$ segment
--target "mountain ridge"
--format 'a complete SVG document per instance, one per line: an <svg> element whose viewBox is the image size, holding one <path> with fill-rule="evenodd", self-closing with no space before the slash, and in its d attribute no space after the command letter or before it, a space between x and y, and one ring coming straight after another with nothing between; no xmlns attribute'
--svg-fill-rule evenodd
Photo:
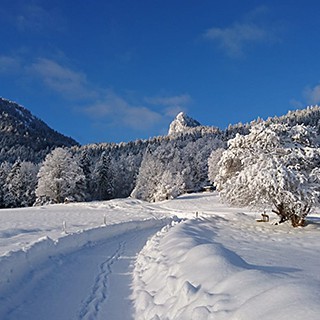
<svg viewBox="0 0 320 320"><path fill-rule="evenodd" d="M51 128L43 121L36 117L27 109L17 103L1 97L0 100L0 131L1 135L0 140L0 161L6 161L13 162L19 159L27 161L31 161L37 163L43 160L46 155L53 149L57 147L71 147L80 144L71 137L67 137Z"/></svg>

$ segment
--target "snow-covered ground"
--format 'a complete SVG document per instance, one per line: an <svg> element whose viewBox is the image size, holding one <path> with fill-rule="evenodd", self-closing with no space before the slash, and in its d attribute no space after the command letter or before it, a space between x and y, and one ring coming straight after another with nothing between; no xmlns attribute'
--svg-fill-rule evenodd
<svg viewBox="0 0 320 320"><path fill-rule="evenodd" d="M316 214L310 216L308 227L295 229L285 224L277 226L272 223L259 223L255 221L260 214L222 205L215 193L185 195L175 200L152 204L131 199L8 210L0 210L0 319L216 319L272 320L289 319L319 319L320 282L319 263L320 245L319 241L320 217Z"/></svg>

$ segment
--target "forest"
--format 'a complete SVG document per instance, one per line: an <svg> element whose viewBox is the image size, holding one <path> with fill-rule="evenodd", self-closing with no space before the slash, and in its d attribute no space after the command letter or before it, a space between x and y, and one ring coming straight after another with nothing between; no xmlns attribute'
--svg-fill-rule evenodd
<svg viewBox="0 0 320 320"><path fill-rule="evenodd" d="M77 201L107 200L117 198L132 197L152 202L174 198L186 192L196 192L209 185L214 185L226 201L238 205L254 205L265 206L271 203L282 220L290 220L292 216L303 217L296 220L295 224L301 224L305 216L318 199L319 183L318 179L320 159L319 150L320 108L316 106L300 110L292 111L281 117L271 117L266 120L258 119L250 123L231 125L225 130L202 126L198 123L192 127L185 126L182 131L172 131L166 136L161 136L146 140L139 140L126 143L102 143L81 146L72 140L67 140L67 145L45 146L41 155L30 161L30 150L24 155L21 148L17 148L17 156L13 151L0 163L0 208L7 208ZM1 129L9 130L3 124Z"/></svg>

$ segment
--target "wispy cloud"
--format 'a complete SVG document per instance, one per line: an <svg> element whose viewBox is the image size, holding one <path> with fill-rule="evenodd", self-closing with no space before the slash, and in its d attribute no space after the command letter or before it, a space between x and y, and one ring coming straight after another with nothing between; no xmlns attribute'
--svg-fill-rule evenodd
<svg viewBox="0 0 320 320"><path fill-rule="evenodd" d="M179 112L187 110L187 106L191 104L192 103L192 99L190 95L185 93L185 94L178 95L172 96L164 96L146 97L145 100L148 103L152 105L162 106L166 108L164 110L165 114L169 117L173 117L176 116Z"/></svg>
<svg viewBox="0 0 320 320"><path fill-rule="evenodd" d="M152 97L130 98L131 95L119 94L111 89L105 89L94 85L87 77L85 73L80 70L75 69L59 61L44 57L28 62L28 59L5 56L0 56L0 73L10 72L14 67L21 77L34 81L45 90L49 90L73 106L74 111L81 114L85 114L90 124L96 128L115 127L122 127L123 129L134 130L138 132L149 132L155 130L160 133L167 131L166 127L170 120L180 111L185 111L186 106L190 104L192 100L189 94L166 96L161 95Z"/></svg>
<svg viewBox="0 0 320 320"><path fill-rule="evenodd" d="M151 128L162 121L163 115L150 109L145 106L138 106L131 104L126 100L111 90L108 90L103 97L99 101L88 106L82 110L91 118L95 120L103 121L112 119L113 125L122 125L138 131L143 131Z"/></svg>
<svg viewBox="0 0 320 320"><path fill-rule="evenodd" d="M28 72L39 79L48 88L54 91L65 98L73 100L75 105L79 105L74 109L85 114L95 122L106 122L115 126L120 125L132 129L140 131L147 130L157 125L163 119L163 114L156 112L144 105L136 105L131 103L124 98L117 94L112 90L105 90L101 88L94 87L88 80L85 74L67 67L53 60L44 58L41 58L26 68Z"/></svg>
<svg viewBox="0 0 320 320"><path fill-rule="evenodd" d="M65 98L72 99L86 98L94 96L95 92L91 90L85 74L81 72L72 70L72 69L64 66L55 61L49 59L43 58L39 58L37 61L26 67L27 72L37 77L49 88L64 96Z"/></svg>
<svg viewBox="0 0 320 320"><path fill-rule="evenodd" d="M52 9L49 11L37 1L15 1L15 5L11 6L6 6L4 5L0 7L0 11L1 17L5 22L14 27L17 31L22 32L30 32L45 33L49 30L59 31L64 29L65 22L59 12Z"/></svg>
<svg viewBox="0 0 320 320"><path fill-rule="evenodd" d="M0 56L0 73L5 74L11 74L17 72L20 68L20 60L17 58L10 56L9 56L4 55Z"/></svg>
<svg viewBox="0 0 320 320"><path fill-rule="evenodd" d="M16 18L16 22L17 26L20 30L25 30L30 28L39 30L44 25L46 24L50 17L48 13L41 7L33 3L28 3L21 7L21 11L17 14Z"/></svg>
<svg viewBox="0 0 320 320"><path fill-rule="evenodd" d="M304 98L305 98L307 103L310 104L314 105L316 104L320 104L320 84L317 85L313 87L309 87L305 88L304 93Z"/></svg>
<svg viewBox="0 0 320 320"><path fill-rule="evenodd" d="M212 41L218 45L231 57L240 57L244 55L247 48L250 45L261 43L268 43L276 41L278 37L273 24L264 21L264 19L260 19L260 15L265 15L268 11L266 7L259 7L249 13L240 21L236 21L231 25L223 28L219 27L212 27L204 32L203 37L208 40Z"/></svg>
<svg viewBox="0 0 320 320"><path fill-rule="evenodd" d="M289 104L296 108L302 108L306 106L307 105L320 105L320 84L318 84L314 86L307 86L302 90L300 99L291 99Z"/></svg>

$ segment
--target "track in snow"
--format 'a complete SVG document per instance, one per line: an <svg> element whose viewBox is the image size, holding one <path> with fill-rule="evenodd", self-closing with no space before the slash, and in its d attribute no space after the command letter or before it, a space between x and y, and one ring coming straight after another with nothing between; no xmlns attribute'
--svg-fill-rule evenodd
<svg viewBox="0 0 320 320"><path fill-rule="evenodd" d="M96 319L99 313L101 307L105 301L108 297L109 291L108 293L109 282L109 278L112 273L112 268L113 264L117 262L123 253L125 248L125 243L120 241L118 248L111 257L108 257L106 261L102 262L100 266L100 272L97 276L93 285L92 290L87 300L84 304L82 309L80 312L80 319Z"/></svg>
<svg viewBox="0 0 320 320"><path fill-rule="evenodd" d="M110 239L105 242L96 244L90 244L69 255L56 257L42 265L37 267L35 271L25 278L22 286L15 296L10 297L12 308L3 319L20 319L31 320L81 319L85 320L114 319L132 319L133 315L132 303L130 299L132 276L132 267L137 254L142 249L148 238L156 232L159 228L151 228L137 231L132 231Z"/></svg>

